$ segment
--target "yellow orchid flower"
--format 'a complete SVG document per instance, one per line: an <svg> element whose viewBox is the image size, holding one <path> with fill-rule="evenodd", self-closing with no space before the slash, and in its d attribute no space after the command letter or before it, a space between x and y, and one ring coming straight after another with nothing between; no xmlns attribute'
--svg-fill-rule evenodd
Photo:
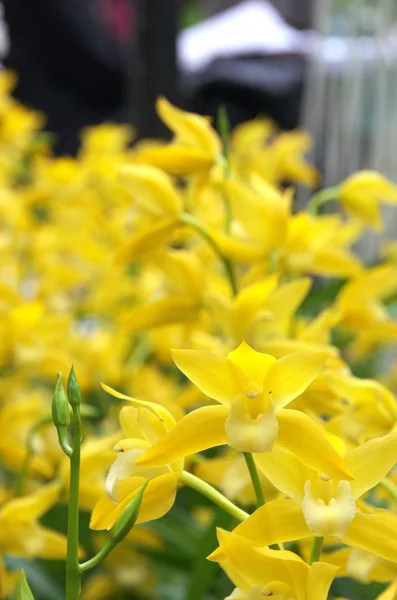
<svg viewBox="0 0 397 600"><path fill-rule="evenodd" d="M205 283L204 270L202 264L192 252L180 250L167 253L158 259L158 265L162 272L163 276L160 282L161 296L157 288L152 294L156 299L152 302L146 303L122 313L119 318L119 323L125 332L140 331L171 324L190 322L197 319L202 305L202 300L205 289Z"/></svg>
<svg viewBox="0 0 397 600"><path fill-rule="evenodd" d="M389 582L397 577L397 563L383 559L371 553L361 549L345 547L335 551L324 552L323 557L324 561L339 567L338 577L351 577L364 583L368 583L374 581Z"/></svg>
<svg viewBox="0 0 397 600"><path fill-rule="evenodd" d="M382 436L394 430L397 422L397 404L394 395L382 384L374 380L356 378L348 374L339 372L326 372L324 377L331 387L344 402L344 409L338 418L337 425L338 429L337 433L347 440L354 444L359 444L371 438ZM336 428L334 422L333 426L334 432Z"/></svg>
<svg viewBox="0 0 397 600"><path fill-rule="evenodd" d="M179 219L183 209L182 197L174 185L170 177L160 170L154 167L146 165L126 165L120 168L120 174L126 190L130 193L135 202L135 209L140 217L145 219L135 234L117 251L117 262L134 261L161 245L164 246L171 238L176 228L180 223Z"/></svg>
<svg viewBox="0 0 397 600"><path fill-rule="evenodd" d="M271 257L275 258L278 271L299 275L310 273L335 277L350 277L361 270L360 260L348 248L360 235L361 229L357 222L345 222L337 215L313 216L305 212L290 216L291 193L288 189L283 195L264 181L256 178L253 190L243 183L232 180L226 183L226 190L232 206L232 212L236 219L235 227L236 235L232 237L211 230L212 236L225 256L245 264L254 264L251 278L257 280L258 276L258 263L265 261L262 271L269 272Z"/></svg>
<svg viewBox="0 0 397 600"><path fill-rule="evenodd" d="M183 460L174 461L161 467L150 468L138 466L137 459L149 448L165 435L175 425L175 420L165 407L158 404L135 399L119 393L107 386L103 386L106 391L119 398L132 401L137 407L124 407L120 413L120 425L125 438L116 444L115 449L118 455L110 470L106 480L106 487L107 495L102 497L96 504L93 511L90 525L92 529L110 529L124 508L137 494L146 480L150 479L149 483L144 495L137 523L154 520L164 515L172 506L174 502L178 483L183 467Z"/></svg>
<svg viewBox="0 0 397 600"><path fill-rule="evenodd" d="M14 472L21 472L27 453L27 439L30 432L46 414L48 405L42 399L47 394L29 393L26 389L20 392L26 397L19 397L19 394L10 393L10 400L0 408L0 456L3 463ZM58 447L55 433L52 427L46 426L37 431L33 440L36 451L29 462L30 473L49 479L54 476L56 466L61 458L61 454Z"/></svg>
<svg viewBox="0 0 397 600"><path fill-rule="evenodd" d="M381 202L392 204L397 204L397 186L379 173L367 170L369 171L361 171L352 175L341 184L338 188L338 196L343 209L357 217L366 224L377 230L382 230L383 224L380 208Z"/></svg>
<svg viewBox="0 0 397 600"><path fill-rule="evenodd" d="M295 182L314 187L318 184L319 176L315 168L304 160L304 156L312 145L312 141L306 132L300 131L278 133L274 124L269 119L257 118L237 126L231 134L231 160L233 169L241 174L244 178L248 178L252 172L258 173L267 181L274 184L281 184L285 182Z"/></svg>
<svg viewBox="0 0 397 600"><path fill-rule="evenodd" d="M330 417L341 414L344 410L344 401L329 380L329 375L349 372L349 368L342 358L338 349L334 346L328 345L331 340L331 329L335 323L335 315L333 310L326 310L311 321L299 318L287 320L288 326L285 331L287 337L278 337L279 332L275 331L275 337L262 337L262 340L258 335L256 346L258 350L271 354L277 358L281 358L296 351L323 352L328 352L328 357L323 370L301 395L291 403L290 407L305 412L315 419L320 415ZM290 282L290 289L293 289L294 282Z"/></svg>
<svg viewBox="0 0 397 600"><path fill-rule="evenodd" d="M324 310L315 317L305 318L295 314L303 300L309 295L312 282L309 278L299 278L280 286L271 299L271 309L275 316L275 321L281 321L283 326L270 331L272 335L258 336L257 346L266 351L280 357L292 351L326 348L330 354L329 367L332 358L332 367L345 369L345 365L340 357L338 349L332 345L332 331L339 321L338 311L333 307ZM259 328L262 323L257 323Z"/></svg>
<svg viewBox="0 0 397 600"><path fill-rule="evenodd" d="M244 340L256 347L262 347L263 340L290 334L292 317L308 293L311 285L311 280L307 278L300 278L293 281L278 285L280 275L276 274L242 288L234 298L230 299L222 293L209 291L205 297L205 302L217 323L234 346Z"/></svg>
<svg viewBox="0 0 397 600"><path fill-rule="evenodd" d="M391 264L384 264L363 271L346 284L342 289L337 298L336 305L340 326L348 331L357 335L359 339L367 337L375 344L395 341L397 336L397 326L381 301L396 292L397 284L397 278L395 266Z"/></svg>
<svg viewBox="0 0 397 600"><path fill-rule="evenodd" d="M10 572L6 567L3 560L0 555L0 598L7 598L15 589L16 584L19 577L19 572Z"/></svg>
<svg viewBox="0 0 397 600"><path fill-rule="evenodd" d="M56 483L43 487L39 490L27 496L7 500L0 508L0 527L2 534L0 540L0 552L16 556L22 556L55 559L60 559L66 557L66 538L61 534L46 528L38 523L38 519L47 512L57 502L61 487Z"/></svg>
<svg viewBox="0 0 397 600"><path fill-rule="evenodd" d="M156 108L161 119L173 132L175 137L171 145L148 144L136 153L135 158L137 162L153 165L173 175L181 176L208 171L216 162L222 154L222 146L219 138L211 126L208 118L180 110L174 106L162 97L157 100Z"/></svg>
<svg viewBox="0 0 397 600"><path fill-rule="evenodd" d="M256 543L266 545L314 536L319 538L334 537L350 546L368 551L387 560L395 561L397 544L395 537L392 533L397 524L397 516L385 510L377 509L373 510L357 502L359 498L378 484L394 465L396 460L397 434L392 434L371 440L352 450L347 451L345 461L354 478L353 481L331 478L302 464L296 457L281 448L274 448L271 453L256 455L256 461L259 469L265 474L275 487L293 500L274 501L259 509L236 529L236 533L246 537ZM272 522L272 526L266 533L262 524ZM258 526L261 521L261 532Z"/></svg>
<svg viewBox="0 0 397 600"><path fill-rule="evenodd" d="M361 231L356 224L342 221L338 215L327 215L315 217L308 213L302 212L290 218L285 246L280 255L281 268L295 274L311 273L334 277L349 277L360 271L361 267L359 259L351 253L347 247L358 238Z"/></svg>
<svg viewBox="0 0 397 600"><path fill-rule="evenodd" d="M232 229L235 233L234 237L216 231L210 230L211 235L224 255L228 258L245 263L251 263L268 257L270 253L282 247L285 242L287 231L291 200L291 194L288 189L284 194L257 176L252 180L250 185L235 179L230 179L224 183L225 192L230 202L233 218Z"/></svg>
<svg viewBox="0 0 397 600"><path fill-rule="evenodd" d="M321 371L327 357L327 353L294 353L277 361L274 357L257 352L244 343L225 357L208 352L189 350L174 350L172 354L177 366L203 393L220 403L220 406L211 406L200 408L183 417L168 433L137 460L137 465L160 466L202 450L227 443L232 447L243 452L269 453L276 442L298 456L306 463L327 473L336 473L349 478L349 474L344 465L343 461L326 438L320 426L303 413L284 408L294 399L302 393Z"/></svg>
<svg viewBox="0 0 397 600"><path fill-rule="evenodd" d="M275 125L270 119L259 117L257 118L237 125L231 133L231 140L232 156L243 166L249 167L249 159L256 153L262 149L267 144L268 144L275 133Z"/></svg>
<svg viewBox="0 0 397 600"><path fill-rule="evenodd" d="M103 124L85 128L82 132L81 136L82 140L82 145L80 151L80 155L83 159L88 156L97 158L105 155L107 156L121 155L126 149L133 139L135 131L130 125L122 125L111 123L103 123Z"/></svg>
<svg viewBox="0 0 397 600"><path fill-rule="evenodd" d="M88 438L83 441L81 448L81 466L80 468L81 478L79 500L80 507L84 510L90 511L103 494L103 489L105 484L106 474L114 460L114 451L113 447L120 437L114 434L111 436L96 438ZM60 468L60 477L64 483L64 488L68 488L70 473L70 461L65 456Z"/></svg>
<svg viewBox="0 0 397 600"><path fill-rule="evenodd" d="M143 365L138 365L134 370L134 364L130 365L132 367L129 378L127 376L125 388L133 389L137 397L147 399L148 401L157 403L162 405L174 416L175 420L179 420L184 414L183 409L199 403L202 396L193 386L189 387L183 387L176 381L167 377L155 362L147 362Z"/></svg>
<svg viewBox="0 0 397 600"><path fill-rule="evenodd" d="M296 131L281 132L275 139L271 149L271 156L278 172L278 180L280 183L284 181L292 182L304 185L313 188L319 185L320 179L320 175L314 166L305 160L305 156L312 148L313 142L309 134L305 131L295 130Z"/></svg>
<svg viewBox="0 0 397 600"><path fill-rule="evenodd" d="M397 596L397 581L394 581L386 590L377 597L377 600L396 600Z"/></svg>
<svg viewBox="0 0 397 600"><path fill-rule="evenodd" d="M270 596L276 600L327 600L330 586L339 568L324 562L315 562L311 567L297 555L291 552L283 550L276 551L265 547L259 547L235 533L218 530L218 536L220 548L211 555L208 559L218 561L229 577L238 588L233 593L228 600L260 600L264 597Z"/></svg>

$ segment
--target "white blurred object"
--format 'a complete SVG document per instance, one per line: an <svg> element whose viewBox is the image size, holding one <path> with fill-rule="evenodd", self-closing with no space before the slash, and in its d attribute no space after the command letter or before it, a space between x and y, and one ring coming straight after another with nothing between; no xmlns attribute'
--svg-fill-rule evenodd
<svg viewBox="0 0 397 600"><path fill-rule="evenodd" d="M322 62L330 68L343 69L351 56L353 36L333 35L328 30L327 20L331 17L331 8L332 0L316 0L315 7L316 14L315 23L315 30L300 31L289 25L272 4L265 0L247 0L237 5L184 30L178 35L178 58L181 68L189 73L205 69L214 59L252 54L264 55L277 54L298 54L311 56L314 62ZM376 39L367 35L360 47L360 61L373 62L378 56L378 44ZM397 36L394 32L393 39L397 45Z"/></svg>
<svg viewBox="0 0 397 600"><path fill-rule="evenodd" d="M4 19L4 8L2 3L0 1L0 67L2 66L1 63L2 59L6 56L9 50L10 46L10 42L8 28L6 23Z"/></svg>
<svg viewBox="0 0 397 600"><path fill-rule="evenodd" d="M185 30L180 35L178 41L178 53L180 65L184 70L192 72L201 70L208 66L214 59L223 57L252 54L306 53L310 47L310 34L296 30L287 23L273 6L266 0L248 0L242 3Z"/></svg>
<svg viewBox="0 0 397 600"><path fill-rule="evenodd" d="M397 62L397 8L394 0L353 0L346 5L337 0L314 0L314 31L299 31L288 24L268 0L248 0L183 31L178 37L178 56L181 68L186 73L202 72L214 59L256 54L266 56L273 54L299 54L307 57L309 64L302 113L302 125L311 133L316 145L314 156L324 174L324 186L334 185L354 171L365 168L377 168L397 181L397 155L395 151L397 140Z"/></svg>

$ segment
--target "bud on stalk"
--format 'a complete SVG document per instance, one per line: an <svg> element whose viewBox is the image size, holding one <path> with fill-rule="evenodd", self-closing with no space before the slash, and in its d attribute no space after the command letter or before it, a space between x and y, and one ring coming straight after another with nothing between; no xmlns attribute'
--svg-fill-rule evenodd
<svg viewBox="0 0 397 600"><path fill-rule="evenodd" d="M150 480L147 480L138 493L123 510L110 532L110 540L115 545L120 543L128 534L135 524L139 515L140 510L144 493Z"/></svg>
<svg viewBox="0 0 397 600"><path fill-rule="evenodd" d="M57 381L52 403L52 418L57 430L59 443L63 451L69 456L71 456L72 450L69 444L68 437L68 427L70 420L69 403L62 382L62 372L57 372Z"/></svg>
<svg viewBox="0 0 397 600"><path fill-rule="evenodd" d="M81 395L79 385L75 373L73 365L69 374L67 385L67 390L68 398L69 402L73 409L73 410L81 404Z"/></svg>
<svg viewBox="0 0 397 600"><path fill-rule="evenodd" d="M67 397L63 386L62 379L62 373L58 371L57 376L57 381L53 398L52 405L52 415L53 421L57 429L69 426L70 421L69 406Z"/></svg>

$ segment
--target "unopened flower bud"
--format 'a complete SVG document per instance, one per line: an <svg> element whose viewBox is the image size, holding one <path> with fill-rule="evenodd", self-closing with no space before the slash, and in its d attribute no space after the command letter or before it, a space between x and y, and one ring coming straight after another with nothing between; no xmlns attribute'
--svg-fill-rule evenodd
<svg viewBox="0 0 397 600"><path fill-rule="evenodd" d="M126 537L136 523L140 510L144 493L147 486L150 480L147 480L134 498L123 510L110 532L110 538L113 544L118 544Z"/></svg>
<svg viewBox="0 0 397 600"><path fill-rule="evenodd" d="M81 397L79 385L75 373L73 365L69 374L67 385L67 392L70 405L74 408L81 405Z"/></svg>
<svg viewBox="0 0 397 600"><path fill-rule="evenodd" d="M62 373L58 371L57 376L57 381L53 398L52 405L52 415L53 421L58 430L61 427L67 427L70 422L69 406L65 391L63 386L62 379Z"/></svg>

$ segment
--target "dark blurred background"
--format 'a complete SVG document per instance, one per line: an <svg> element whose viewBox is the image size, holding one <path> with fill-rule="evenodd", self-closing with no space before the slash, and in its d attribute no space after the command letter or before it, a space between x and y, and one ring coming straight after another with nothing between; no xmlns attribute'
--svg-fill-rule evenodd
<svg viewBox="0 0 397 600"><path fill-rule="evenodd" d="M47 130L54 133L57 154L74 154L78 147L78 133L82 127L108 121L134 123L139 137L165 136L167 132L155 114L155 100L161 94L183 108L216 117L220 106L225 106L232 126L258 115L270 116L283 130L303 126L316 142L311 158L322 173L324 185L333 186L357 169L376 168L393 179L396 171L397 113L397 3L393 0L210 0L2 0L9 39L7 54L0 37L0 54L6 67L14 69L20 77L15 96L29 106L43 111L47 116Z"/></svg>
<svg viewBox="0 0 397 600"><path fill-rule="evenodd" d="M14 69L19 75L19 83L14 95L23 102L46 113L48 130L56 134L56 149L58 153L75 153L78 143L78 132L82 127L108 120L138 124L140 136L162 135L161 125L154 114L153 105L156 95L162 94L182 106L215 116L220 104L226 105L233 124L262 113L270 115L284 128L293 128L298 122L305 62L302 56L284 54L254 55L248 54L214 58L204 69L193 73L178 67L176 41L179 30L214 16L238 4L236 0L77 0L3 0L11 47L4 59L5 66ZM272 0L272 4L291 25L299 29L311 27L311 0Z"/></svg>

